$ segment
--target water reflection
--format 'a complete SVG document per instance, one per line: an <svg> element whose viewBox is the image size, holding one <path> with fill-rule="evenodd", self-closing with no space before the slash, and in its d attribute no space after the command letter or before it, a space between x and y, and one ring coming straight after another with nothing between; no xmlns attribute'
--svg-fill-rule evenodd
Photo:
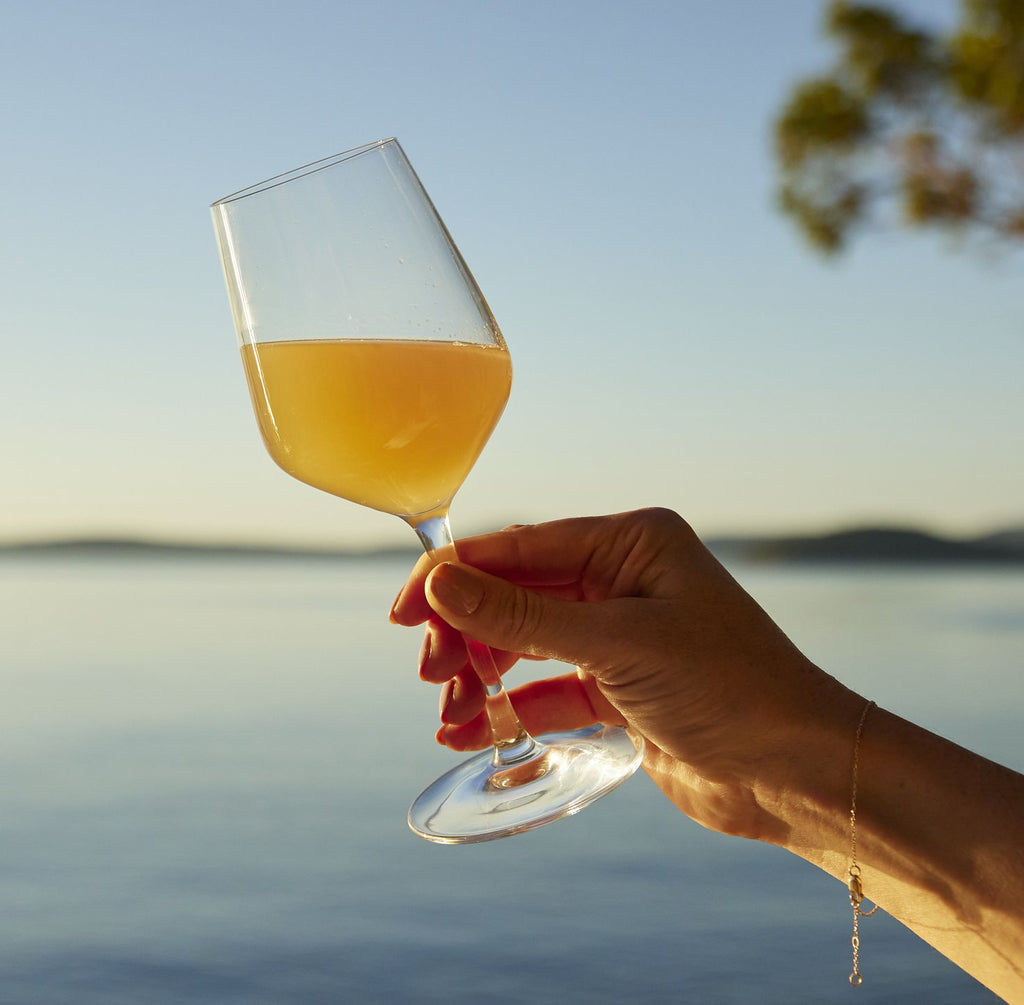
<svg viewBox="0 0 1024 1005"><path fill-rule="evenodd" d="M0 639L0 894L3 904L0 998L24 1005L59 1002L448 1002L532 1000L572 1005L619 999L640 1003L829 1001L840 995L848 968L848 917L835 882L780 851L709 833L680 817L642 775L579 816L506 842L452 849L420 843L405 828L406 809L415 792L456 760L432 743L437 693L414 677L419 634L389 625L386 611L407 570L405 564L203 560L63 561L3 560L0 581L5 628ZM860 690L995 758L1024 767L1018 744L1024 576L1006 574L879 574L758 568L735 571L801 646ZM965 1003L995 1000L890 919L878 918L872 934L872 982L858 993L866 1000Z"/></svg>

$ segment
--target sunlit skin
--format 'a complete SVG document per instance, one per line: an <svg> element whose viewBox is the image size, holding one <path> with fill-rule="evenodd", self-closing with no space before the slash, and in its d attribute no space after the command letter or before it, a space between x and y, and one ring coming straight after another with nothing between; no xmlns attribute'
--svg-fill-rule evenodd
<svg viewBox="0 0 1024 1005"><path fill-rule="evenodd" d="M500 664L508 669L517 654L575 664L577 672L530 682L510 691L523 724L534 733L603 721L623 724L646 738L645 769L670 800L689 816L711 829L778 844L846 882L851 850L850 811L853 742L867 700L810 662L716 560L684 521L667 510L650 511L513 528L458 543L462 565L419 562L393 605L392 620L401 625L427 624L420 676L443 686L440 741L459 751L487 744L480 687L473 682L456 629L504 652ZM860 751L857 830L864 894L1000 996L1016 1002L1024 999L1024 777L878 708L866 720ZM845 891L837 893L837 910L849 910Z"/></svg>

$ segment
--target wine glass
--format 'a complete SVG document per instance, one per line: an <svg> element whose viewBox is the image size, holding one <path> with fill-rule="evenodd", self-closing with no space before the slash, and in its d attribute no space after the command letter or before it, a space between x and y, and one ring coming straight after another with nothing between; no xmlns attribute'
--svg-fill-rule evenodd
<svg viewBox="0 0 1024 1005"><path fill-rule="evenodd" d="M401 517L414 529L427 552L438 561L456 558L448 517L449 505L498 422L511 388L511 362L504 339L477 285L396 138L377 141L295 169L218 200L211 208L245 374L264 444L277 464L297 479L353 502ZM468 658L485 688L494 749L476 755L431 784L412 805L408 819L413 832L435 842L457 844L483 841L524 831L575 812L621 783L637 769L642 753L622 728L601 726L534 739L523 729L505 692L489 648L467 639Z"/></svg>

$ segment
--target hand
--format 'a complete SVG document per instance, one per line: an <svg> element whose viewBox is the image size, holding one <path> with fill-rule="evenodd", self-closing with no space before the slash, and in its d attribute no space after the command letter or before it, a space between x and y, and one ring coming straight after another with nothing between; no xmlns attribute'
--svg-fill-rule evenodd
<svg viewBox="0 0 1024 1005"><path fill-rule="evenodd" d="M528 683L509 692L524 726L533 733L580 727L598 721L625 724L646 739L645 770L682 811L711 828L781 842L786 828L773 808L783 804L790 778L804 768L808 752L822 747L830 716L855 723L862 701L808 661L707 550L682 518L664 509L519 527L458 542L460 564L419 562L396 601L391 618L402 625L427 624L420 668L423 679L444 684L440 741L456 749L483 747L488 741L482 689L469 668L460 631L496 649L500 669L508 669L518 656L555 659L578 666L578 672ZM846 776L821 780L845 789Z"/></svg>
<svg viewBox="0 0 1024 1005"><path fill-rule="evenodd" d="M850 861L850 786L853 738L866 702L809 662L720 565L679 517L663 509L514 528L459 542L460 564L419 562L395 603L392 619L405 626L427 622L421 673L425 680L445 683L440 741L460 750L488 742L481 687L468 668L462 632L497 649L499 669L508 669L519 655L574 663L579 671L525 684L510 693L524 726L533 733L603 722L622 722L646 740L644 767L668 797L685 812L710 828L780 844L845 882ZM865 894L1006 1000L1023 1001L1024 878L1024 778L877 707L860 744L857 844Z"/></svg>

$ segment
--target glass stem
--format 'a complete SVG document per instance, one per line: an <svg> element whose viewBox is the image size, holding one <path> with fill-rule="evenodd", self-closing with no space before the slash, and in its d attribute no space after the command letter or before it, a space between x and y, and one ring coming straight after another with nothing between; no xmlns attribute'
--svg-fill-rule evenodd
<svg viewBox="0 0 1024 1005"><path fill-rule="evenodd" d="M539 752L540 746L523 728L512 706L490 648L463 635L470 663L485 689L485 710L491 730L495 765L514 765L529 759ZM436 564L458 560L447 513L418 521L408 521L417 534L426 552Z"/></svg>

